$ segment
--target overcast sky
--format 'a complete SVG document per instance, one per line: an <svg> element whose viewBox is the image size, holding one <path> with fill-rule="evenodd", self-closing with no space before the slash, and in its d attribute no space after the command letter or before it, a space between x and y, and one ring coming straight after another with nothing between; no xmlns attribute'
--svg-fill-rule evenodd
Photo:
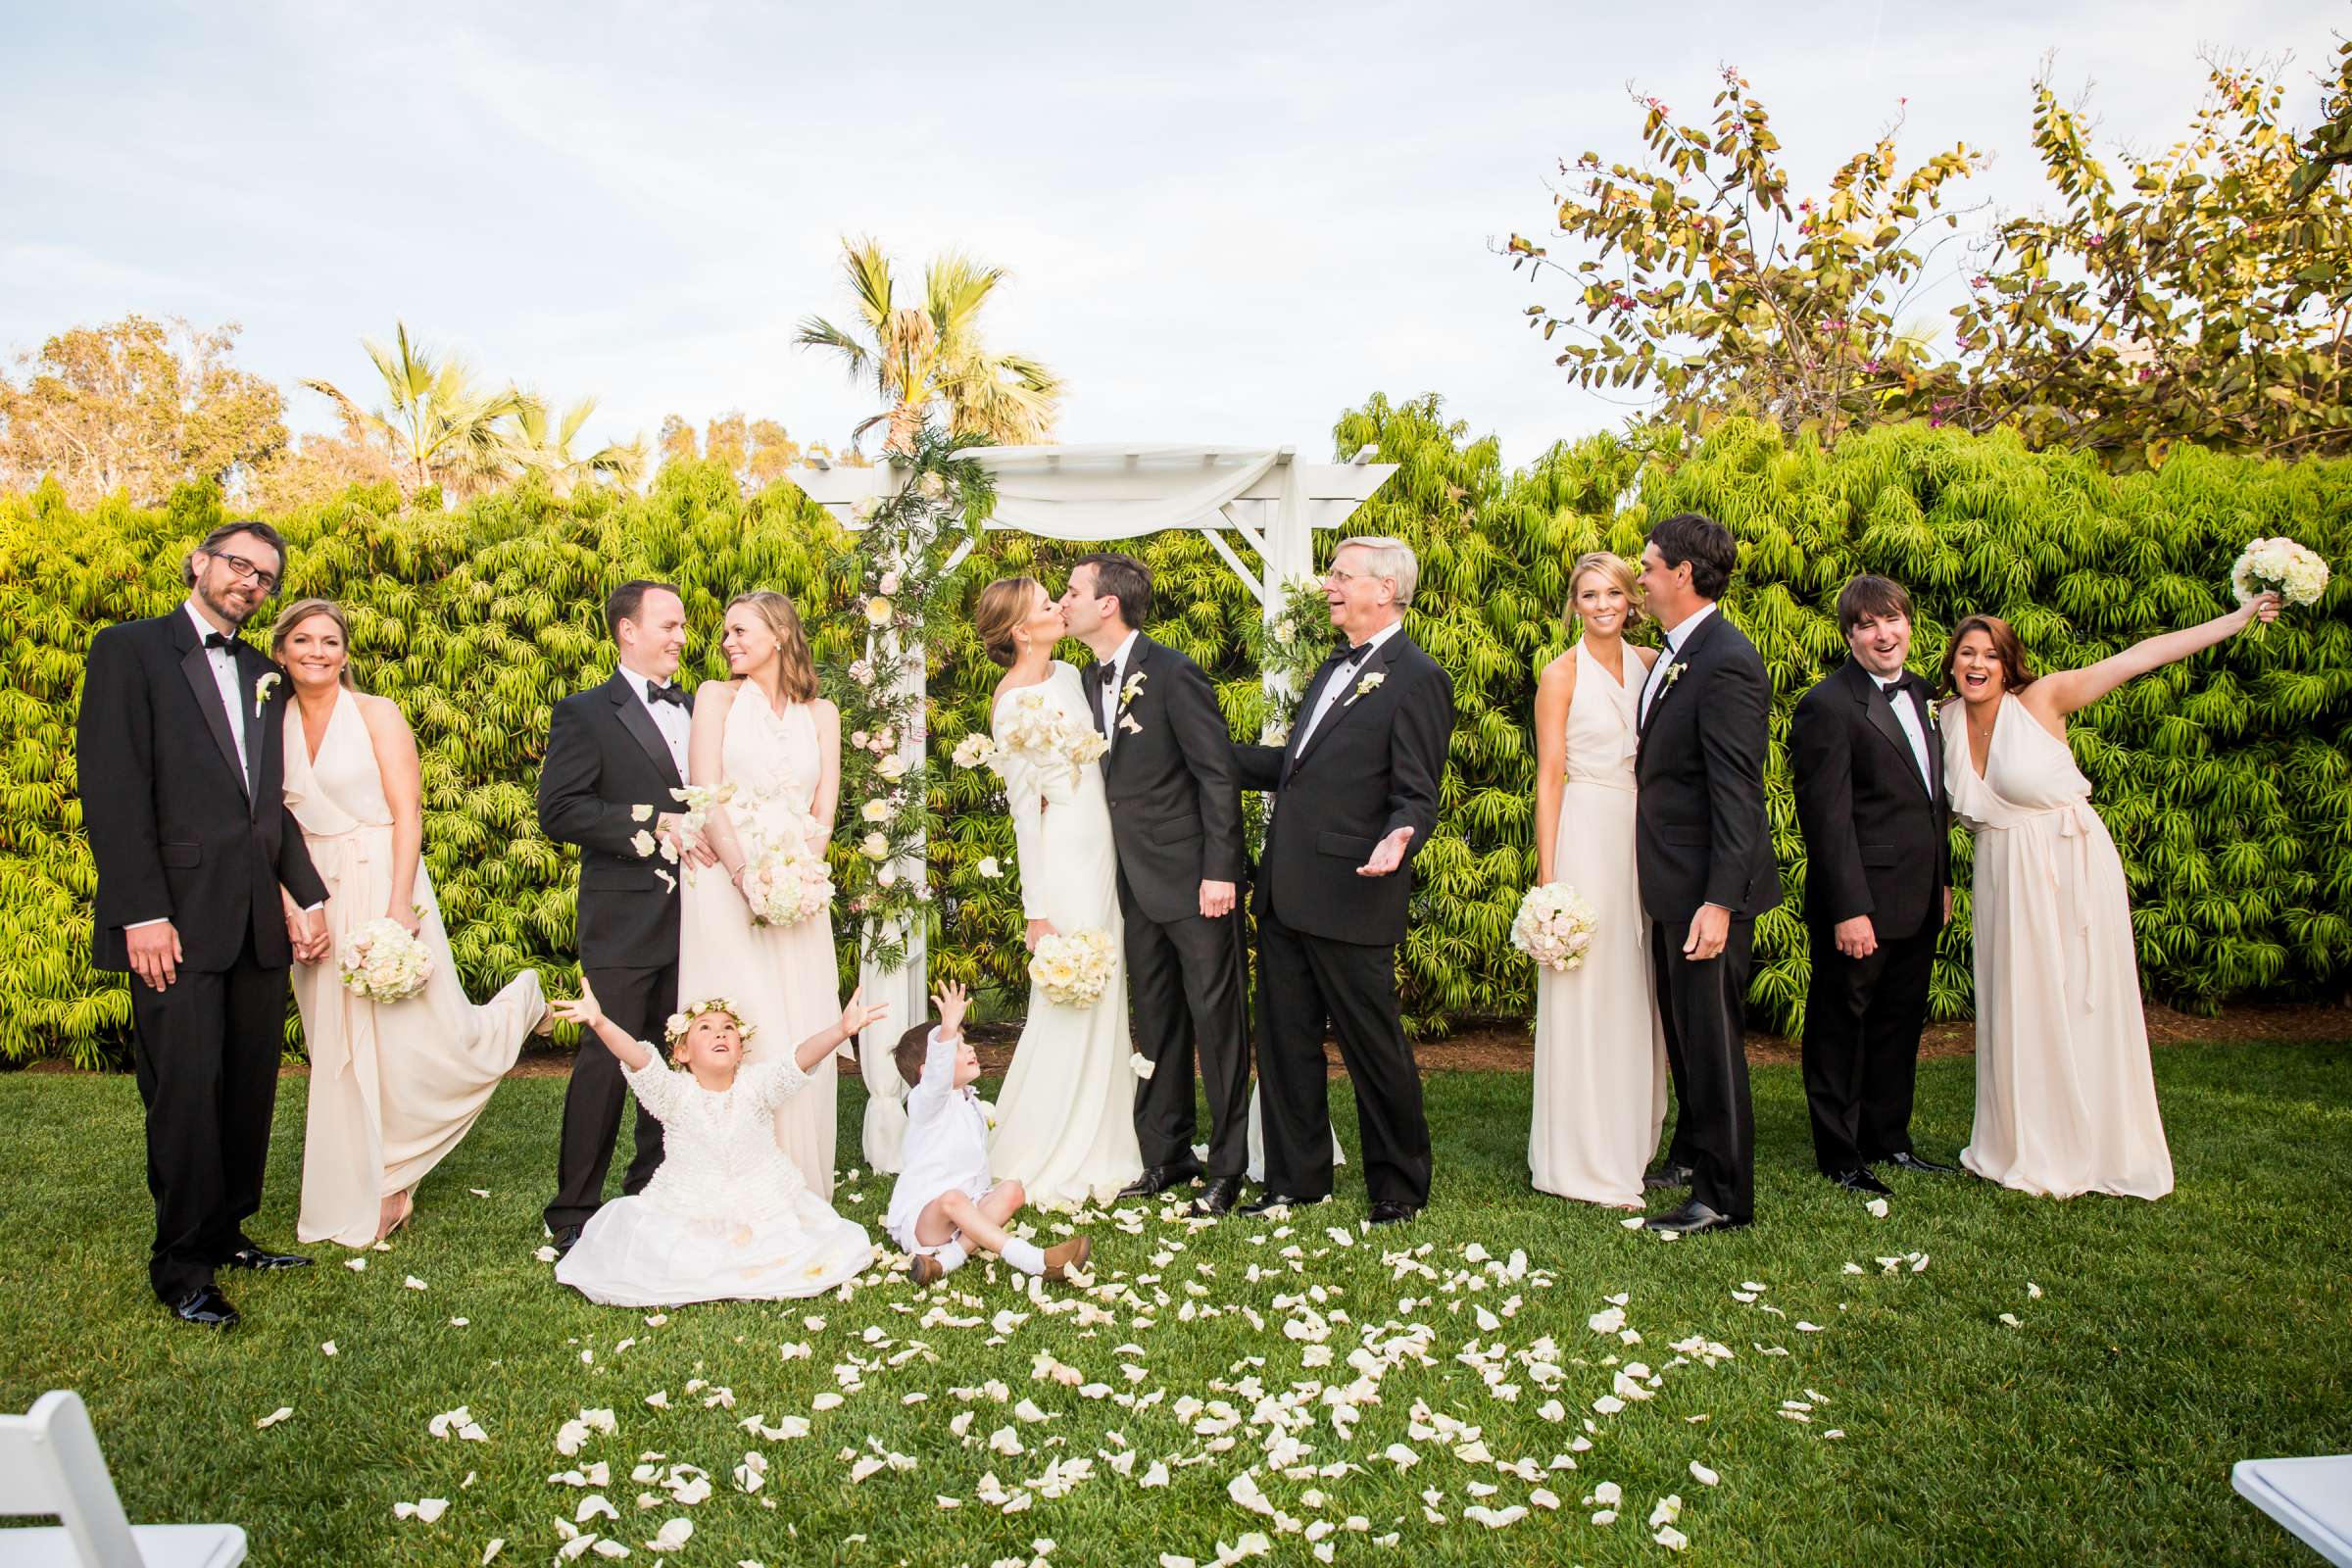
<svg viewBox="0 0 2352 1568"><path fill-rule="evenodd" d="M2036 201L2028 90L2044 55L2069 93L2092 85L2104 139L2151 148L2172 139L2202 90L2201 50L2292 57L2292 113L2306 124L2348 7L2292 0L1789 5L757 6L702 3L64 5L6 0L0 82L0 347L13 355L62 327L140 313L244 324L239 361L284 385L297 428L326 428L326 405L293 383L319 375L372 404L376 385L358 340L411 332L561 400L599 393L601 437L737 408L837 445L873 404L831 364L790 346L794 322L812 310L841 318L840 235L879 236L912 278L932 251L957 245L1014 273L989 314L991 341L1046 360L1070 382L1061 440L1189 440L1327 450L1333 420L1368 395L1433 392L1520 464L1553 439L1610 425L1621 411L1567 387L1519 315L1536 291L1488 251L1513 231L1547 232L1558 159L1638 151L1628 81L1696 122L1732 63L1770 107L1801 191L1903 112L1906 164L1962 138L1998 156L1971 188L1996 205Z"/></svg>

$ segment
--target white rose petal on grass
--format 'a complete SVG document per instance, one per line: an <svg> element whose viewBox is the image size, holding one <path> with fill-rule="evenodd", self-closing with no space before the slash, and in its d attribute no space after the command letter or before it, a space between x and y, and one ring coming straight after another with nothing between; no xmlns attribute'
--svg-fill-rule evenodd
<svg viewBox="0 0 2352 1568"><path fill-rule="evenodd" d="M1656 1503L1647 1521L1649 1528L1653 1529L1672 1524L1678 1519L1684 1503L1678 1494L1668 1494Z"/></svg>
<svg viewBox="0 0 2352 1568"><path fill-rule="evenodd" d="M265 1416L256 1420L254 1424L257 1430L264 1430L289 1419L294 1413L292 1407L281 1406Z"/></svg>
<svg viewBox="0 0 2352 1568"><path fill-rule="evenodd" d="M694 1534L694 1525L690 1519L679 1517L667 1521L650 1542L645 1543L646 1549L661 1553L671 1553L681 1550Z"/></svg>
<svg viewBox="0 0 2352 1568"><path fill-rule="evenodd" d="M413 1275L404 1278L404 1288L421 1292L428 1289L427 1283Z"/></svg>
<svg viewBox="0 0 2352 1568"><path fill-rule="evenodd" d="M1689 1471L1692 1478L1703 1485L1711 1487L1718 1485L1720 1480L1720 1474L1697 1460L1691 1460L1689 1466Z"/></svg>
<svg viewBox="0 0 2352 1568"><path fill-rule="evenodd" d="M2012 1328L2022 1327L2022 1321L2014 1313L2004 1312L1999 1315L1999 1321Z"/></svg>
<svg viewBox="0 0 2352 1568"><path fill-rule="evenodd" d="M1498 1510L1479 1504L1473 1504L1463 1509L1463 1518L1479 1522L1491 1529L1502 1528L1526 1517L1529 1511L1525 1505L1514 1504Z"/></svg>
<svg viewBox="0 0 2352 1568"><path fill-rule="evenodd" d="M1684 1533L1670 1525L1658 1529L1653 1536L1655 1543L1669 1550L1680 1551L1688 1546L1688 1538Z"/></svg>
<svg viewBox="0 0 2352 1568"><path fill-rule="evenodd" d="M364 1272L368 1264L365 1256L351 1258L346 1260L344 1266L355 1272Z"/></svg>
<svg viewBox="0 0 2352 1568"><path fill-rule="evenodd" d="M556 1249L551 1245L543 1245L535 1250L533 1255L537 1261L544 1263L553 1263L559 1260L559 1254Z"/></svg>
<svg viewBox="0 0 2352 1568"><path fill-rule="evenodd" d="M331 1341L322 1342L319 1348L321 1354L328 1357L332 1357L339 1353L336 1342Z"/></svg>
<svg viewBox="0 0 2352 1568"><path fill-rule="evenodd" d="M493 1538L485 1547L480 1562L481 1568L486 1568L503 1550L506 1543L504 1538Z"/></svg>
<svg viewBox="0 0 2352 1568"><path fill-rule="evenodd" d="M1889 1205L1886 1200L1883 1198L1873 1198L1864 1204L1867 1211L1875 1217L1882 1218L1887 1217L1889 1210Z"/></svg>
<svg viewBox="0 0 2352 1568"><path fill-rule="evenodd" d="M486 1200L492 1197L491 1191L486 1189L468 1189L469 1193L477 1198Z"/></svg>
<svg viewBox="0 0 2352 1568"><path fill-rule="evenodd" d="M2035 1283L2029 1281L2027 1289L2029 1299L2037 1299L2041 1298L2043 1293L2040 1287Z"/></svg>
<svg viewBox="0 0 2352 1568"><path fill-rule="evenodd" d="M664 1409L668 1407L669 1399L666 1390L659 1390L645 1397L643 1401L647 1406L658 1409Z"/></svg>
<svg viewBox="0 0 2352 1568"><path fill-rule="evenodd" d="M449 1507L448 1500L443 1498L427 1497L414 1502L402 1501L394 1503L394 1516L399 1519L414 1519L428 1525L437 1521Z"/></svg>
<svg viewBox="0 0 2352 1568"><path fill-rule="evenodd" d="M1632 1215L1620 1221L1621 1227L1630 1231L1638 1231L1643 1228L1646 1222L1645 1217L1642 1215Z"/></svg>

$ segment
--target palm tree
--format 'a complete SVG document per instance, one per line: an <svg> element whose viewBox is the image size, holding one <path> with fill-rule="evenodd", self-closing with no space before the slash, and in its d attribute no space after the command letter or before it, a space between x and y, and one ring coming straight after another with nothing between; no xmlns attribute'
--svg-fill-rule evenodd
<svg viewBox="0 0 2352 1568"><path fill-rule="evenodd" d="M363 343L385 384L390 402L384 411L367 411L328 381L305 378L300 384L334 400L349 427L383 441L393 460L405 496L437 481L456 495L503 476L516 462L513 424L530 400L514 387L489 391L476 386L470 369L456 355L437 361L408 336L404 323L397 323L396 344L389 350L370 340Z"/></svg>
<svg viewBox="0 0 2352 1568"><path fill-rule="evenodd" d="M850 331L816 316L804 318L795 336L799 346L829 349L841 357L854 381L870 380L888 408L856 427L853 444L877 423L887 423L886 451L906 452L926 412L944 403L952 433L981 435L999 444L1029 444L1050 436L1064 389L1061 379L1035 359L990 352L980 336L979 315L997 285L1009 275L1002 269L982 266L959 252L947 252L929 263L920 301L904 305L897 300L891 262L871 237L854 241L844 237L844 267L857 318Z"/></svg>
<svg viewBox="0 0 2352 1568"><path fill-rule="evenodd" d="M609 444L584 457L574 457L571 446L599 404L595 396L580 399L551 425L550 405L535 394L525 394L515 414L514 458L523 467L546 474L557 497L568 496L577 485L608 479L631 490L642 480L648 450L642 437L626 444Z"/></svg>

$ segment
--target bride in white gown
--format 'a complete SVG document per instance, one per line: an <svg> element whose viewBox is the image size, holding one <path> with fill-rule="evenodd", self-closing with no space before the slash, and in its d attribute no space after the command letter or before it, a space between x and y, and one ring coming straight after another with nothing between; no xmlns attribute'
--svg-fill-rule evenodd
<svg viewBox="0 0 2352 1568"><path fill-rule="evenodd" d="M1134 1083L1114 845L1100 764L1088 761L1075 773L1008 757L1000 760L1013 822L1029 947L1048 935L1102 931L1112 954L1111 979L1092 1005L1055 1004L1033 993L1023 1031L998 1100L998 1124L990 1150L994 1174L1022 1182L1032 1205L1055 1207L1108 1200L1142 1172L1133 1115ZM980 596L974 624L988 652L1007 671L997 692L991 725L1000 732L1018 693L1032 690L1091 730L1078 670L1051 656L1066 629L1053 597L1032 578L993 582Z"/></svg>

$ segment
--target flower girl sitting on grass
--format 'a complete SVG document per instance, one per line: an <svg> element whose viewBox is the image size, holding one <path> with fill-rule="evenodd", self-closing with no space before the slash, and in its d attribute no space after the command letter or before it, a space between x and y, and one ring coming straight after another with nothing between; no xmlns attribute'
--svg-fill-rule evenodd
<svg viewBox="0 0 2352 1568"><path fill-rule="evenodd" d="M724 998L702 999L669 1018L665 1034L676 1067L607 1019L586 985L577 1001L553 1004L559 1017L585 1025L617 1057L640 1107L662 1124L665 1158L642 1192L602 1205L556 1268L556 1278L600 1304L647 1306L723 1299L767 1299L815 1296L850 1281L870 1266L874 1252L865 1232L809 1191L799 1168L775 1142L773 1107L808 1083L808 1070L828 1061L837 1047L888 1012L854 995L837 1022L800 1044L791 1059L744 1064L743 1047L751 1032Z"/></svg>
<svg viewBox="0 0 2352 1568"><path fill-rule="evenodd" d="M910 1027L896 1046L893 1059L909 1089L902 1167L884 1226L910 1257L910 1276L916 1287L931 1285L963 1264L970 1245L995 1253L1022 1273L1057 1281L1085 1265L1091 1253L1090 1238L1081 1234L1047 1250L1011 1236L1005 1229L1026 1200L1019 1181L992 1182L989 1162L987 1119L972 1087L982 1072L977 1056L960 1028L969 999L963 987L946 983L933 994L940 1022Z"/></svg>

